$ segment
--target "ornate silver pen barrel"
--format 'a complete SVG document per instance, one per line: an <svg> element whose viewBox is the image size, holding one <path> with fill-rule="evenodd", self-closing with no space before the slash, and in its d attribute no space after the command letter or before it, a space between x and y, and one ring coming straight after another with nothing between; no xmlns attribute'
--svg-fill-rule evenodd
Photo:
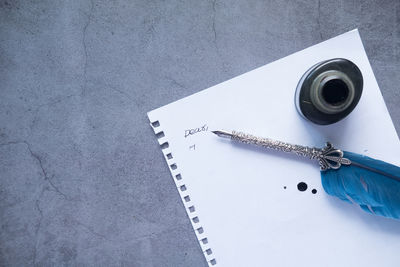
<svg viewBox="0 0 400 267"><path fill-rule="evenodd" d="M291 153L295 154L299 156L306 157L310 159L314 159L318 161L321 170L336 169L340 168L342 164L346 165L350 165L351 163L350 159L343 158L343 151L336 149L328 142L325 147L321 149L319 148L312 148L305 146L298 145L270 139L268 138L258 137L248 134L241 132L231 131L233 132L219 131L211 131L215 134L221 137L229 138L236 141L247 144L252 144L270 149Z"/></svg>

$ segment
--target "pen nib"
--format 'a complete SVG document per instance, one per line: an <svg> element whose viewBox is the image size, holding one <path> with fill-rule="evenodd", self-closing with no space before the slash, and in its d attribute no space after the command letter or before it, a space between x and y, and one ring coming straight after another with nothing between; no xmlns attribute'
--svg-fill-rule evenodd
<svg viewBox="0 0 400 267"><path fill-rule="evenodd" d="M215 131L212 131L212 133L213 133L220 137L227 138L231 138L232 136L232 134L228 132L219 130Z"/></svg>

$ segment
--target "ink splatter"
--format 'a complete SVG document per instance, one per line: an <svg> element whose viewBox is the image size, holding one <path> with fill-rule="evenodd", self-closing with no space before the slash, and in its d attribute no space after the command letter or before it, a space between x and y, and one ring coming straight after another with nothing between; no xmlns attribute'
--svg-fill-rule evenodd
<svg viewBox="0 0 400 267"><path fill-rule="evenodd" d="M308 187L306 183L305 182L301 182L299 183L298 183L297 187L299 191L303 191L302 192L307 190L307 186Z"/></svg>
<svg viewBox="0 0 400 267"><path fill-rule="evenodd" d="M288 187L285 186L282 188L286 189Z"/></svg>
<svg viewBox="0 0 400 267"><path fill-rule="evenodd" d="M317 193L317 190L316 189L312 189L312 193L315 194Z"/></svg>

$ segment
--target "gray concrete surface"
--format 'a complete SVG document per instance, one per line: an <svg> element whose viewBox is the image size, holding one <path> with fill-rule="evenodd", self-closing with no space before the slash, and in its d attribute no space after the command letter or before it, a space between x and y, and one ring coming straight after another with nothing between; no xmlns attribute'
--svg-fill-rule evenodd
<svg viewBox="0 0 400 267"><path fill-rule="evenodd" d="M0 0L0 266L207 266L202 253L146 117L146 112L329 38L358 27L377 79L396 127L400 130L400 1L328 1L273 1L247 0L181 1L117 0L53 1Z"/></svg>

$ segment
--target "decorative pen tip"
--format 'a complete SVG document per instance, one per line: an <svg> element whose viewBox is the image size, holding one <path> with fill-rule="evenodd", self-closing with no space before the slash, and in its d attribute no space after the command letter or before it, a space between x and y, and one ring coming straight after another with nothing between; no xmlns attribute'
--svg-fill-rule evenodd
<svg viewBox="0 0 400 267"><path fill-rule="evenodd" d="M210 131L220 137L231 138L232 134L228 132L219 130L215 130L217 131Z"/></svg>

